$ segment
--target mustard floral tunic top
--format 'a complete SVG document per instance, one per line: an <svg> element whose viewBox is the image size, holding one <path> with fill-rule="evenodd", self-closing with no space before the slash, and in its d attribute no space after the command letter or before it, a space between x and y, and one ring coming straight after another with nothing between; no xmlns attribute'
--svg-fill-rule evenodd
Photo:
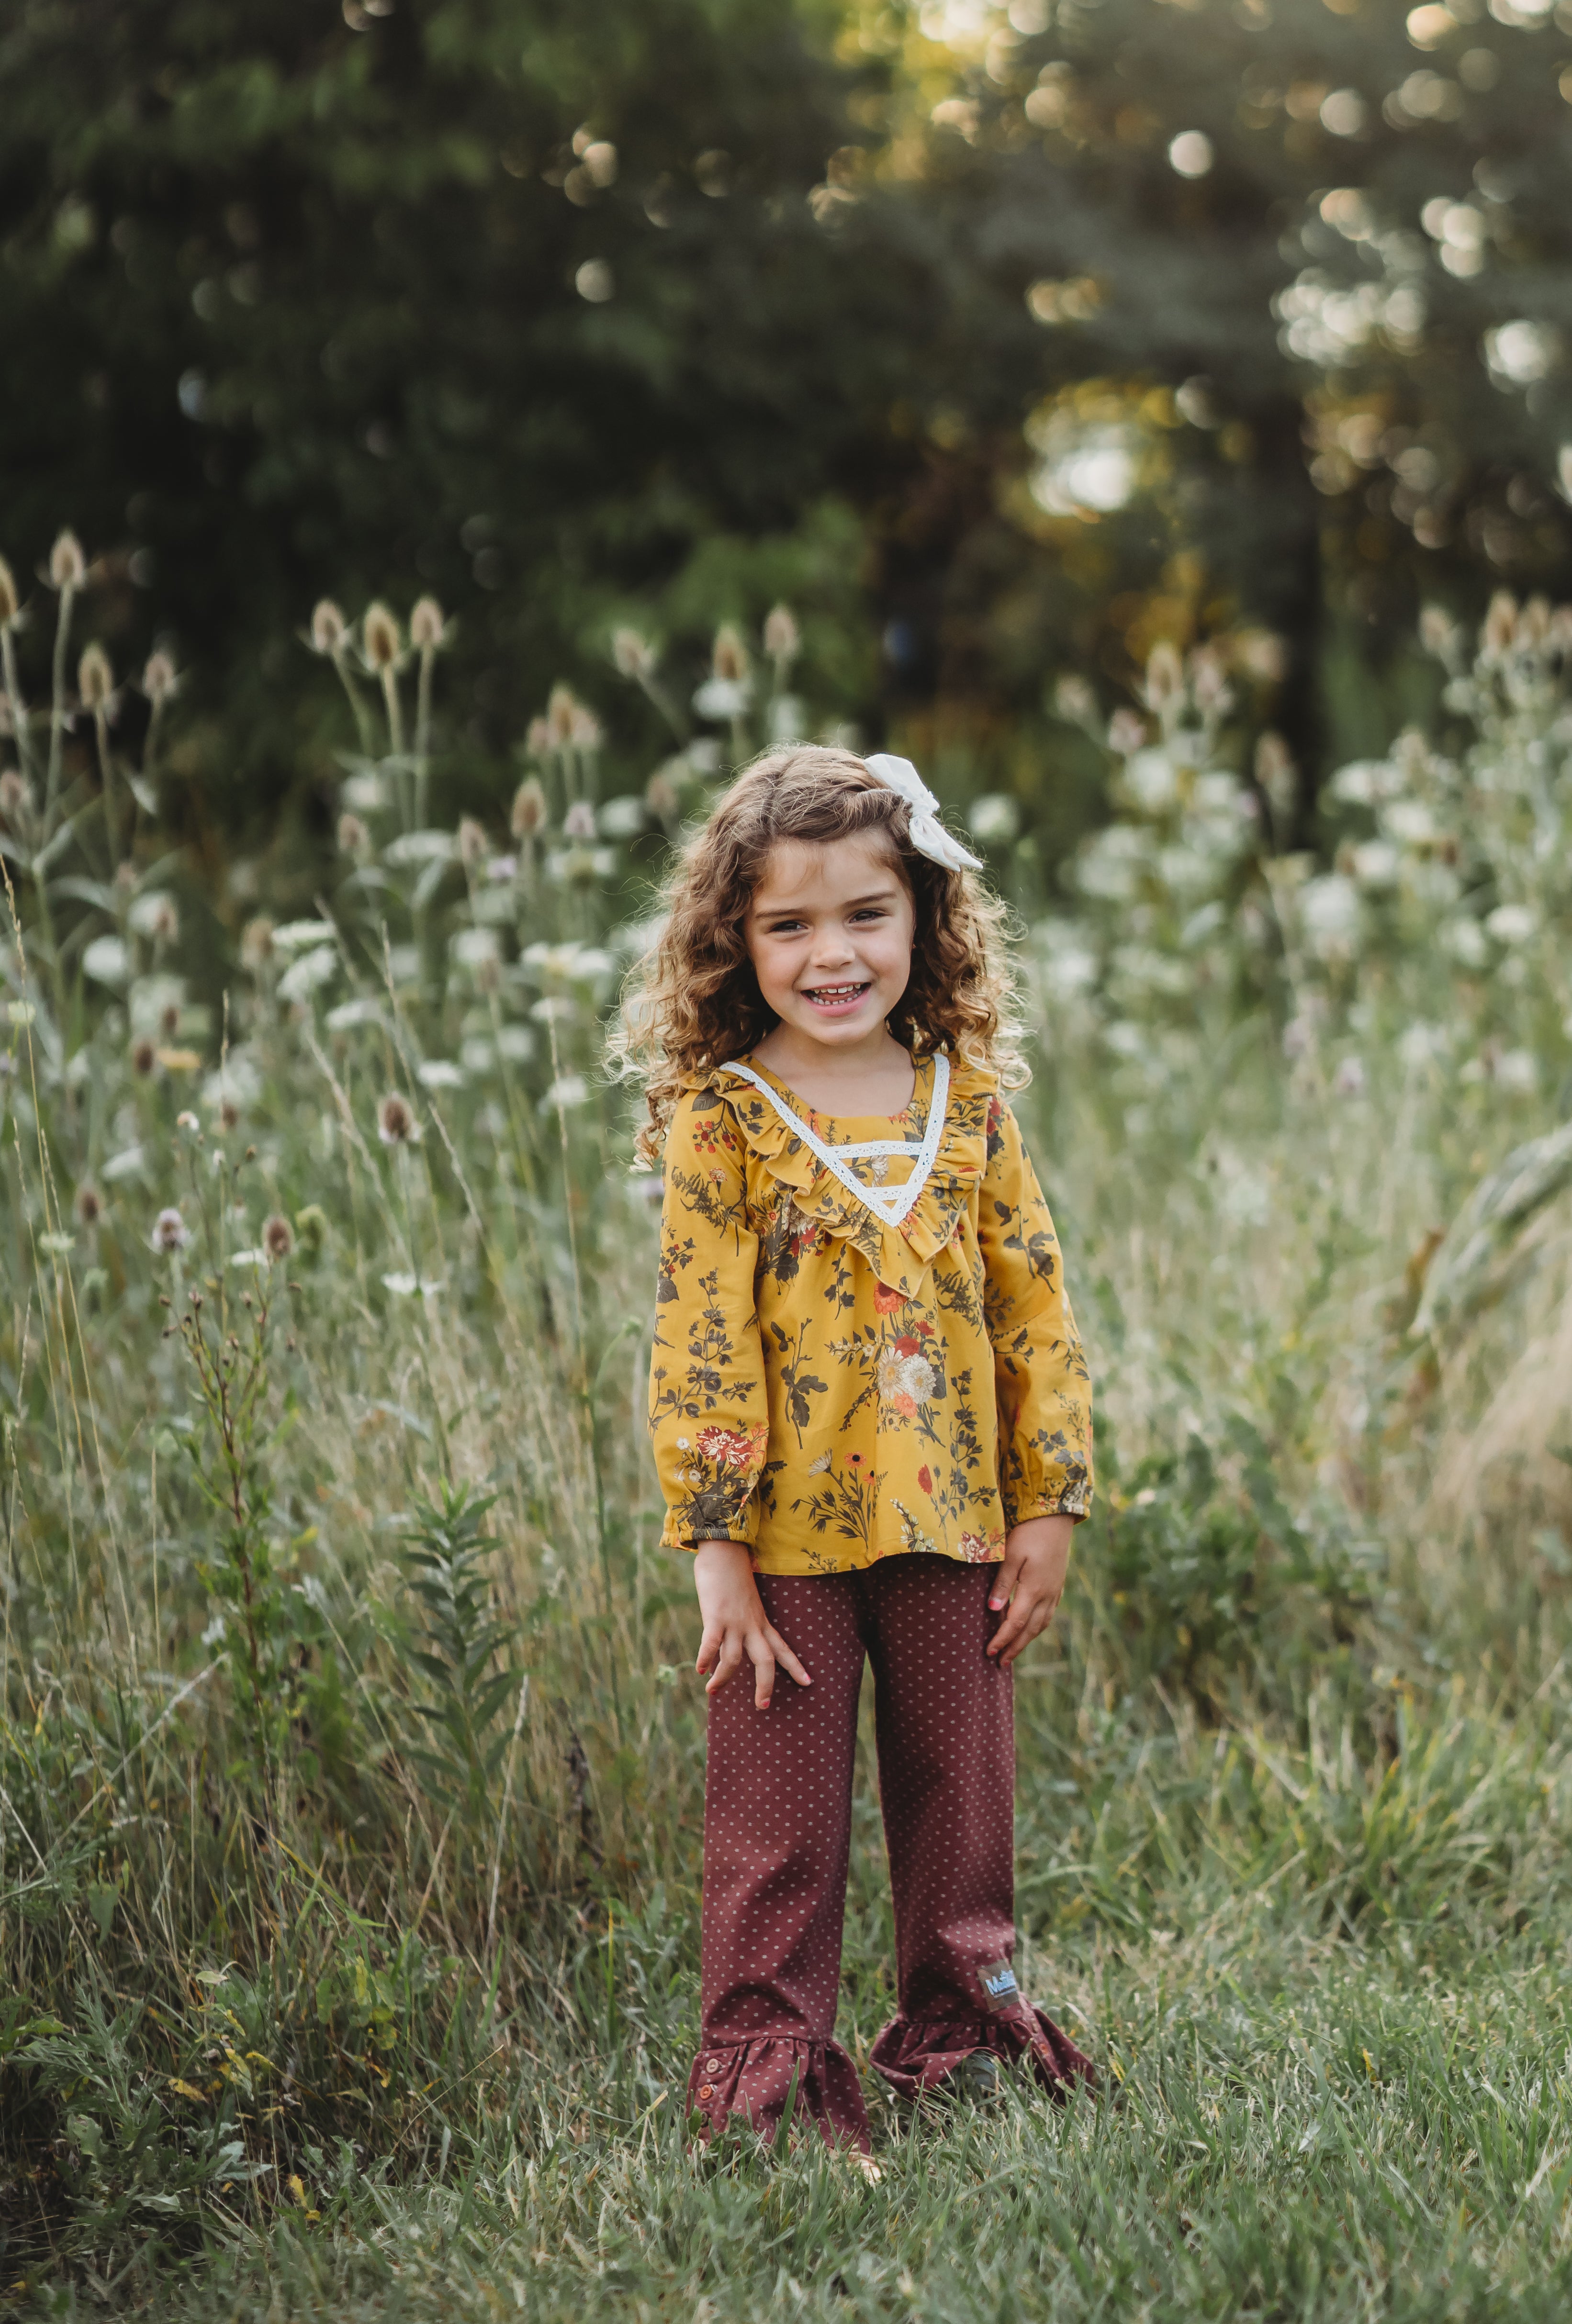
<svg viewBox="0 0 1572 2324"><path fill-rule="evenodd" d="M668 1131L649 1418L667 1511L662 1543L677 1548L726 1537L750 1546L757 1570L796 1574L858 1569L891 1554L921 1551L980 1563L1002 1558L1006 1529L1039 1515L1086 1515L1091 1494L1090 1380L1065 1289L1056 1232L1016 1122L989 1072L952 1068L944 1127L928 1181L900 1226L886 1223L844 1186L749 1080L728 1066L707 1075L680 1102ZM829 1118L815 1113L751 1057L744 1062L828 1147L897 1139L917 1156L934 1093L935 1064L919 1059L911 1103L897 1117ZM914 1165L898 1155L842 1166L892 1187L908 1183Z"/></svg>

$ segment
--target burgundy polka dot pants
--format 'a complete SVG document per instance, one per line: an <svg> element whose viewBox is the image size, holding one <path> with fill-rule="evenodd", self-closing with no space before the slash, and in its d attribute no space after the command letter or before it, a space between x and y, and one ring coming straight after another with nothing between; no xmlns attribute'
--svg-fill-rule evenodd
<svg viewBox="0 0 1572 2324"><path fill-rule="evenodd" d="M1030 2061L1040 2080L1059 2091L1094 2074L1088 2060L1019 1992L1012 1969L1014 1749L1012 1676L985 1653L998 1620L986 1602L997 1569L915 1554L890 1558L860 1572L818 1576L757 1576L766 1615L804 1663L813 1683L804 1690L781 1671L769 1710L756 1711L747 1665L709 1701L701 1956L703 2043L689 2082L689 2105L707 2137L735 2114L766 2135L777 2129L790 2098L796 2122L813 2121L827 2141L869 2147L867 2116L853 2061L832 2038L839 1979L857 1707L865 1657L874 1665L879 1776L896 1925L899 2009L874 2047L872 2063L899 2092L914 2097L978 2050Z"/></svg>

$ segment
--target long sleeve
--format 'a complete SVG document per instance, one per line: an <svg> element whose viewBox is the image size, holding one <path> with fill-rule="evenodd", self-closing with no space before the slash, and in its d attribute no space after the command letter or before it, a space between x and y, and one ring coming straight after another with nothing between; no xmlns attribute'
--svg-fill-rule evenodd
<svg viewBox="0 0 1572 2324"><path fill-rule="evenodd" d="M730 1539L753 1547L760 1526L756 1488L763 1469L769 1432L765 1376L754 1291L759 1240L747 1225L744 1148L724 1099L702 1091L680 1103L667 1137L655 1327L650 1380L649 1423L667 1512L662 1544L689 1549L707 1539Z"/></svg>
<svg viewBox="0 0 1572 2324"><path fill-rule="evenodd" d="M1092 1486L1090 1377L1064 1286L1061 1253L1051 1219L1013 1111L995 1098L989 1115L987 1163L980 1193L979 1239L985 1272L985 1316L994 1351L1000 1443L1000 1486L1006 1526L1060 1512L1082 1518L1089 1509Z"/></svg>

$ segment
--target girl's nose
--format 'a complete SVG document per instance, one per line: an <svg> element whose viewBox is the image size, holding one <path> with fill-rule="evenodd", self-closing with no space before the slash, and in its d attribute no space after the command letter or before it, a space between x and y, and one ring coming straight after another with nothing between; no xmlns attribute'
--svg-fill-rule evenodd
<svg viewBox="0 0 1572 2324"><path fill-rule="evenodd" d="M822 969L844 966L855 957L855 948L843 931L834 928L817 936L810 953L811 965Z"/></svg>

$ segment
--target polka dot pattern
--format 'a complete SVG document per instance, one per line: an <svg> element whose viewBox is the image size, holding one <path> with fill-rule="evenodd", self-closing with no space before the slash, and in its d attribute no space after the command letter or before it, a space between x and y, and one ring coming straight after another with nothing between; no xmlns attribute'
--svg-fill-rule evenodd
<svg viewBox="0 0 1572 2324"><path fill-rule="evenodd" d="M899 2014L878 2037L873 2061L896 2089L912 2096L980 2048L1013 2060L1030 2053L1040 2078L1055 2084L1092 2076L1088 2061L999 1973L1013 1958L1013 1739L1012 1677L985 1653L998 1619L986 1604L995 1569L912 1554L840 1574L757 1576L766 1613L812 1675L807 1690L780 1673L770 1709L757 1711L745 1674L709 1700L701 1954L703 2046L689 2081L689 2104L707 2136L735 2113L766 2134L777 2126L788 2101L829 2141L869 2145L866 2113L853 2061L832 2038L838 1989L858 1698L865 1658L874 1665L880 1784L896 1924ZM1004 1987L1005 2006L991 2008L983 1973Z"/></svg>

